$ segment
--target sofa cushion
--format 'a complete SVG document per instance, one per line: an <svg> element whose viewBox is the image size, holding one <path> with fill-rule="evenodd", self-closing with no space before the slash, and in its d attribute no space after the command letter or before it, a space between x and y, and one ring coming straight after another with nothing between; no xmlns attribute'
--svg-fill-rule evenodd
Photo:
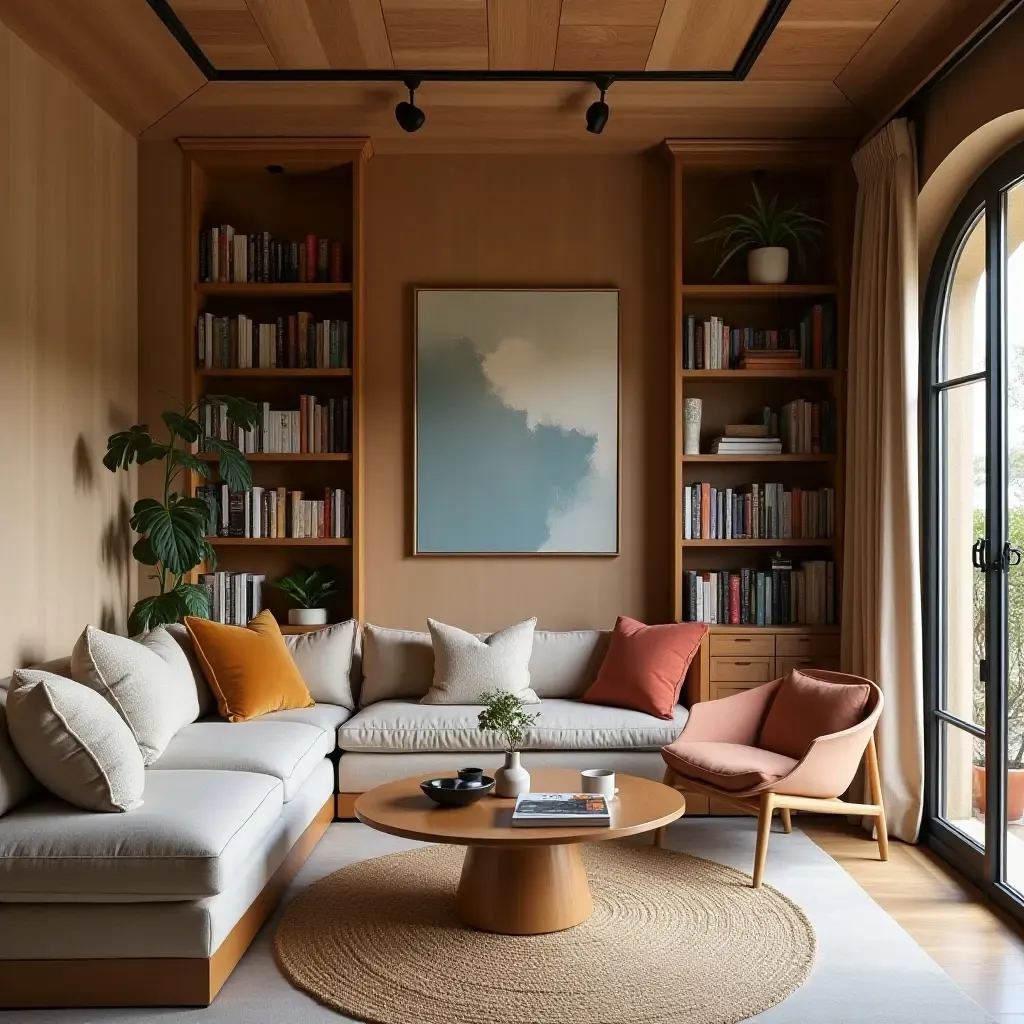
<svg viewBox="0 0 1024 1024"><path fill-rule="evenodd" d="M282 812L282 782L267 775L240 771L146 771L145 804L120 816L90 814L57 801L41 801L21 806L0 819L0 902L10 898L23 900L28 896L99 902L115 899L199 899L223 891L248 867L251 858Z"/></svg>
<svg viewBox="0 0 1024 1024"><path fill-rule="evenodd" d="M179 728L196 720L199 714L198 697L187 658L176 641L161 626L152 630L138 641L114 635L88 625L76 643L71 655L71 673L74 680L98 692L128 724L139 746L146 764L156 759Z"/></svg>
<svg viewBox="0 0 1024 1024"><path fill-rule="evenodd" d="M361 710L338 730L338 746L344 751L456 751L475 752L501 749L501 738L495 732L480 732L476 726L480 708L470 705L427 705L406 701L382 701ZM675 739L685 723L688 711L679 705L674 721L667 722L643 713L616 708L583 704L577 701L553 699L531 706L531 712L538 715L537 722L527 729L523 750L561 749L656 749Z"/></svg>
<svg viewBox="0 0 1024 1024"><path fill-rule="evenodd" d="M871 689L866 682L851 683L837 682L793 669L782 681L765 718L757 745L790 757L801 758L816 738L850 729L863 720Z"/></svg>
<svg viewBox="0 0 1024 1024"><path fill-rule="evenodd" d="M420 699L431 688L434 670L433 649L429 633L380 627L368 623L363 627L362 676L359 705L363 707L382 700ZM539 698L578 698L595 679L608 647L610 630L553 631L535 630L529 666L530 686ZM488 634L473 634L480 640Z"/></svg>
<svg viewBox="0 0 1024 1024"><path fill-rule="evenodd" d="M530 686L529 664L537 618L531 618L481 638L458 628L428 618L434 657L433 683L421 701L426 704L445 705L479 705L486 694L497 692L512 693L523 703L534 704L540 700Z"/></svg>
<svg viewBox="0 0 1024 1024"><path fill-rule="evenodd" d="M6 705L7 693L6 689L0 689L0 817L30 795L37 785L31 773L17 752L9 733L6 716Z"/></svg>
<svg viewBox="0 0 1024 1024"><path fill-rule="evenodd" d="M596 680L583 696L585 702L630 708L670 720L690 664L707 632L707 626L699 623L678 623L658 625L647 625L626 616L619 616L613 632L607 654Z"/></svg>
<svg viewBox="0 0 1024 1024"><path fill-rule="evenodd" d="M191 616L186 616L185 623L207 680L216 697L220 716L231 722L247 721L273 711L309 707L315 703L291 655L273 615L267 609L256 616L244 627L222 624Z"/></svg>
<svg viewBox="0 0 1024 1024"><path fill-rule="evenodd" d="M666 747L662 752L665 761L678 775L711 785L730 792L740 792L768 787L790 772L797 763L795 759L757 747L718 742L684 741L679 740Z"/></svg>
<svg viewBox="0 0 1024 1024"><path fill-rule="evenodd" d="M71 680L38 670L15 671L6 706L10 736L19 755L36 779L52 793L77 807L92 811L123 812L141 805L144 787L143 756L127 724L99 693Z"/></svg>
<svg viewBox="0 0 1024 1024"><path fill-rule="evenodd" d="M261 717L260 721L267 722L271 721L296 722L315 726L331 734L333 743L337 728L352 716L352 711L341 706L325 703L318 703L309 708L293 709L269 713Z"/></svg>
<svg viewBox="0 0 1024 1024"><path fill-rule="evenodd" d="M358 631L358 621L351 619L310 633L285 636L285 642L314 701L341 706L354 712L356 706L352 679L353 667Z"/></svg>
<svg viewBox="0 0 1024 1024"><path fill-rule="evenodd" d="M186 656L196 689L199 706L199 717L206 717L217 713L217 706L216 699L207 682L190 637L184 623L171 623L163 627L177 644Z"/></svg>
<svg viewBox="0 0 1024 1024"><path fill-rule="evenodd" d="M232 724L222 721L198 722L185 727L173 738L162 756L150 766L150 771L203 769L260 773L279 779L283 785L283 799L287 804L321 761L334 750L334 735L312 725L293 722L259 720Z"/></svg>

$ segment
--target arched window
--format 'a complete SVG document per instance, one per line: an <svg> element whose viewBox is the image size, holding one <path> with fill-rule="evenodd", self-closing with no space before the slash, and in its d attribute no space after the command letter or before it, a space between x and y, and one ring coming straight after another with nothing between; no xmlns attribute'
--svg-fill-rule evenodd
<svg viewBox="0 0 1024 1024"><path fill-rule="evenodd" d="M1024 632L1024 318L1024 150L1022 145L1001 158L976 181L955 213L943 237L930 276L925 313L922 366L925 407L924 515L926 718L926 834L928 841L1010 909L1024 911Z"/></svg>

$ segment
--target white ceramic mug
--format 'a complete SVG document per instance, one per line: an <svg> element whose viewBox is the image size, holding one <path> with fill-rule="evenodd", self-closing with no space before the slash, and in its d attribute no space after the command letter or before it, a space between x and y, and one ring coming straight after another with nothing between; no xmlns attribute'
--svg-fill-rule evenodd
<svg viewBox="0 0 1024 1024"><path fill-rule="evenodd" d="M601 769L589 769L581 771L581 778L582 792L602 795L608 800L613 799L618 792L615 782L615 773L609 770Z"/></svg>

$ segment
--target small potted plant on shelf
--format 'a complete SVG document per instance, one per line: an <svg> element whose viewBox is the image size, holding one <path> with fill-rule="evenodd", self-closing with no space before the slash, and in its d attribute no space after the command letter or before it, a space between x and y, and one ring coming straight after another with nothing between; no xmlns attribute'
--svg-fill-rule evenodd
<svg viewBox="0 0 1024 1024"><path fill-rule="evenodd" d="M329 566L313 570L299 565L289 575L283 576L269 584L279 590L296 606L288 611L289 625L306 626L326 625L327 621L326 599L337 592L337 580L334 572Z"/></svg>
<svg viewBox="0 0 1024 1024"><path fill-rule="evenodd" d="M717 242L721 245L722 257L714 273L715 278L740 251L748 250L747 261L749 282L755 284L781 284L786 282L789 273L790 247L794 249L802 268L806 266L807 249L817 249L817 241L827 225L825 221L808 213L805 202L799 202L780 210L778 194L766 201L756 183L751 182L755 200L748 204L749 212L726 214L715 221L721 227L700 238L698 242Z"/></svg>
<svg viewBox="0 0 1024 1024"><path fill-rule="evenodd" d="M479 701L485 706L478 716L478 730L483 731L495 731L501 736L505 753L505 764L495 772L495 795L501 797L514 797L530 791L530 774L521 764L519 752L525 737L525 730L535 722L539 715L526 713L520 700L516 695L505 691L484 693Z"/></svg>

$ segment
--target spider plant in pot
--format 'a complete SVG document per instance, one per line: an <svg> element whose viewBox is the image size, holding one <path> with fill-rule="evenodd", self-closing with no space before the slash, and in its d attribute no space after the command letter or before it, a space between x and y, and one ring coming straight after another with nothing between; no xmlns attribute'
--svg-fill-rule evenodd
<svg viewBox="0 0 1024 1024"><path fill-rule="evenodd" d="M530 791L530 774L520 763L520 750L525 738L525 732L537 719L539 715L526 713L520 700L515 694L505 691L483 693L479 701L484 707L478 716L478 730L485 732L490 731L497 732L502 741L505 757L504 766L495 772L495 795L501 797L515 797Z"/></svg>
<svg viewBox="0 0 1024 1024"><path fill-rule="evenodd" d="M766 201L756 182L751 182L754 198L747 206L747 212L727 214L717 219L718 228L697 240L702 243L713 242L720 244L722 255L714 274L715 278L729 262L742 251L747 250L748 280L754 284L781 284L786 282L789 273L790 249L794 250L802 269L806 268L808 250L814 251L827 223L806 211L807 203L801 201L781 210L777 193Z"/></svg>
<svg viewBox="0 0 1024 1024"><path fill-rule="evenodd" d="M326 599L337 592L337 580L334 570L329 567L314 569L298 566L289 575L283 576L269 584L279 590L296 606L288 611L288 624L302 626L325 625L327 621Z"/></svg>

